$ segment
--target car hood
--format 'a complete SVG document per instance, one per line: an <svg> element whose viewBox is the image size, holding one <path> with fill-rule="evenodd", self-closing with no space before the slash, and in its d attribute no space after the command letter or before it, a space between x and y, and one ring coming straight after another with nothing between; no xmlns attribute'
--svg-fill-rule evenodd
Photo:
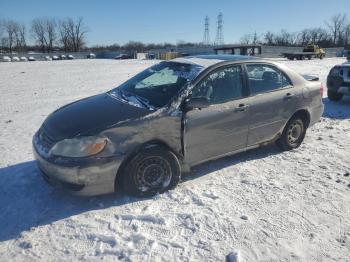
<svg viewBox="0 0 350 262"><path fill-rule="evenodd" d="M79 135L92 135L109 127L125 121L140 118L152 112L154 112L147 109L134 106L111 97L107 93L102 94L86 98L67 105L55 111L50 115L48 116L43 125L44 130L51 139L58 141L66 138L70 138Z"/></svg>

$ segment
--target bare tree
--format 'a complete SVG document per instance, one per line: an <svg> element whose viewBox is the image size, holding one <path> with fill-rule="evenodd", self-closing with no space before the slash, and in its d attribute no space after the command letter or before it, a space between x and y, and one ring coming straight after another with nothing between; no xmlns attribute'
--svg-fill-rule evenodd
<svg viewBox="0 0 350 262"><path fill-rule="evenodd" d="M247 44L247 45L252 43L253 41L253 36L250 34L246 34L242 36L240 40L241 43L243 44Z"/></svg>
<svg viewBox="0 0 350 262"><path fill-rule="evenodd" d="M344 45L346 46L350 45L350 23L348 23L344 28L343 36L344 38Z"/></svg>
<svg viewBox="0 0 350 262"><path fill-rule="evenodd" d="M85 44L85 36L88 30L83 21L83 17L79 17L76 22L75 25L74 38L75 46L75 50L73 51L80 51L80 50Z"/></svg>
<svg viewBox="0 0 350 262"><path fill-rule="evenodd" d="M56 19L49 19L49 18L45 20L45 31L47 42L47 49L50 53L53 49L53 45L56 39L56 30L57 24L55 20Z"/></svg>
<svg viewBox="0 0 350 262"><path fill-rule="evenodd" d="M77 52L81 50L84 47L86 34L88 32L87 28L84 24L82 16L75 21L71 18L67 18L59 22L59 31L60 35L59 40L63 45L65 50L68 51L72 51Z"/></svg>
<svg viewBox="0 0 350 262"><path fill-rule="evenodd" d="M44 19L42 19L36 18L38 19L34 19L31 24L31 29L33 37L43 52L45 52L46 47L47 45L47 41L45 33L46 29L46 24Z"/></svg>
<svg viewBox="0 0 350 262"><path fill-rule="evenodd" d="M4 29L3 22L1 18L0 21L0 38L1 40L3 35Z"/></svg>
<svg viewBox="0 0 350 262"><path fill-rule="evenodd" d="M264 38L266 44L269 45L273 45L274 43L274 34L271 32L269 31L265 33Z"/></svg>
<svg viewBox="0 0 350 262"><path fill-rule="evenodd" d="M332 35L332 39L333 45L336 45L341 37L342 31L347 19L346 14L336 14L331 18L329 22L325 22L328 27Z"/></svg>
<svg viewBox="0 0 350 262"><path fill-rule="evenodd" d="M18 29L18 23L12 20L8 20L4 22L4 29L6 36L6 42L10 53L12 53L15 45L16 45L16 32Z"/></svg>
<svg viewBox="0 0 350 262"><path fill-rule="evenodd" d="M21 51L23 52L26 48L26 26L23 24L15 23L15 37L16 47L17 51Z"/></svg>
<svg viewBox="0 0 350 262"><path fill-rule="evenodd" d="M54 18L38 18L33 20L31 25L31 29L33 36L37 43L39 45L43 52L48 51L46 52L50 52L53 50L53 46L56 39L56 32L57 24Z"/></svg>
<svg viewBox="0 0 350 262"><path fill-rule="evenodd" d="M59 21L58 25L59 37L59 41L63 46L64 51L68 51L69 47L69 38L67 25L65 20L61 21Z"/></svg>

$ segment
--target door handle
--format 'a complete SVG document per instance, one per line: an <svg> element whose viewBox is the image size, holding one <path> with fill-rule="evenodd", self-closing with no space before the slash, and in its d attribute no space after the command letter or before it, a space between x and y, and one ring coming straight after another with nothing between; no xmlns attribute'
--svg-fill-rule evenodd
<svg viewBox="0 0 350 262"><path fill-rule="evenodd" d="M239 104L238 107L237 107L233 110L236 112L242 112L246 111L249 107L249 105L243 104Z"/></svg>
<svg viewBox="0 0 350 262"><path fill-rule="evenodd" d="M291 93L287 93L285 96L285 100L289 100L293 98L294 96L295 95Z"/></svg>

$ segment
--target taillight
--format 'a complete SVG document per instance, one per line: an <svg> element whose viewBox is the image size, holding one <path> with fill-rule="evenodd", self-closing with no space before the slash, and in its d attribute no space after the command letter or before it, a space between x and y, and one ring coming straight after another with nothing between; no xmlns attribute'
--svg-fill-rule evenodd
<svg viewBox="0 0 350 262"><path fill-rule="evenodd" d="M324 89L323 83L321 81L320 92L321 97L323 97Z"/></svg>

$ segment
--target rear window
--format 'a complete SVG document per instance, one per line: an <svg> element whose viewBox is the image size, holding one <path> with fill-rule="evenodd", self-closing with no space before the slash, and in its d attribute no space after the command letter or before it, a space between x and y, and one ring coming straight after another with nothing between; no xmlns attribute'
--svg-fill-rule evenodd
<svg viewBox="0 0 350 262"><path fill-rule="evenodd" d="M259 94L291 86L292 85L290 81L283 72L275 67L269 65L261 64L249 64L247 66L249 86L250 87L251 95Z"/></svg>

